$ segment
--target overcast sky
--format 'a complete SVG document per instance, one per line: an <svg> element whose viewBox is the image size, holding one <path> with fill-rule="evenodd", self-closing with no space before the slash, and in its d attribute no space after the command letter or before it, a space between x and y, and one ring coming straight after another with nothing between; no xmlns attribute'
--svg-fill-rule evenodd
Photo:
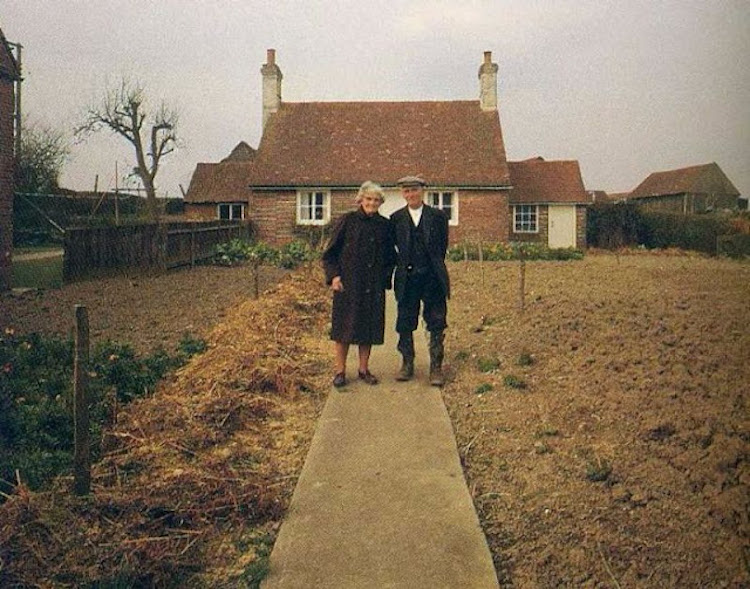
<svg viewBox="0 0 750 589"><path fill-rule="evenodd" d="M261 77L259 72L268 48L275 48L283 75L282 100L297 102L327 100L478 100L478 70L484 50L491 50L499 68L500 115L509 160L541 155L547 159L578 159L587 188L629 192L651 172L716 161L744 196L750 195L750 0L494 0L316 1L188 0L3 0L0 4L0 24L8 40L23 44L24 111L28 119L71 131L87 104L122 75L141 78L153 99L165 99L181 109L180 131L185 146L167 158L157 178L158 192L176 196L187 186L196 163L219 161L242 139L257 148L261 132ZM121 172L135 163L128 145L104 133L73 148L61 182L68 188L92 189L98 173L100 189L114 187L115 160Z"/></svg>

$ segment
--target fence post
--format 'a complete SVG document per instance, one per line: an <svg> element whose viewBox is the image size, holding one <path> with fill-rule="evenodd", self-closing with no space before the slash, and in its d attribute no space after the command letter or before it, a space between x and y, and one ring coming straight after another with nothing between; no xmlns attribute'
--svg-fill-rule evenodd
<svg viewBox="0 0 750 589"><path fill-rule="evenodd" d="M195 266L195 229L191 226L190 235L190 262L191 268Z"/></svg>
<svg viewBox="0 0 750 589"><path fill-rule="evenodd" d="M484 290L485 284L485 275L483 261L483 245L481 240L478 244L479 251L478 255L479 261L481 280L482 289Z"/></svg>
<svg viewBox="0 0 750 589"><path fill-rule="evenodd" d="M518 308L520 312L523 312L525 307L525 258L523 248L519 247L518 251L519 259L519 279Z"/></svg>
<svg viewBox="0 0 750 589"><path fill-rule="evenodd" d="M257 299L259 298L259 275L260 261L258 258L254 258L252 262L253 274L253 282L254 298Z"/></svg>
<svg viewBox="0 0 750 589"><path fill-rule="evenodd" d="M74 379L74 493L79 496L86 495L90 492L90 483L91 479L89 445L89 413L87 389L87 374L89 359L89 327L87 309L85 305L75 305L76 330L75 335Z"/></svg>

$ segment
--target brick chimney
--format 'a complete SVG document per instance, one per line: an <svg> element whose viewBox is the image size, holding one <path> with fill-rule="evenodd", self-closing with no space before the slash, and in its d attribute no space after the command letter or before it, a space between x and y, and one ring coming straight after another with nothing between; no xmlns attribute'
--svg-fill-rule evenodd
<svg viewBox="0 0 750 589"><path fill-rule="evenodd" d="M271 114L277 112L281 105L281 84L283 76L281 70L275 62L275 49L267 49L267 61L261 68L262 79L263 107L262 118L263 128L265 128L267 121Z"/></svg>
<svg viewBox="0 0 750 589"><path fill-rule="evenodd" d="M480 83L480 106L483 111L490 111L497 110L498 106L497 91L497 79L498 65L492 62L492 56L491 51L484 51L484 61L480 67L478 75Z"/></svg>

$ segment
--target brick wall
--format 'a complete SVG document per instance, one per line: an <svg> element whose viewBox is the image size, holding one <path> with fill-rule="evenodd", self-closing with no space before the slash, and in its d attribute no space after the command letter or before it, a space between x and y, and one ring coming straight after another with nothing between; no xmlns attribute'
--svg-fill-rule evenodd
<svg viewBox="0 0 750 589"><path fill-rule="evenodd" d="M297 195L296 191L281 191L277 192L257 192L252 194L249 209L249 218L254 224L256 239L278 247L300 237L296 220ZM331 223L345 213L354 210L356 206L354 202L356 191L331 191Z"/></svg>
<svg viewBox="0 0 750 589"><path fill-rule="evenodd" d="M13 82L0 76L0 290L10 289L11 271L13 197L13 178L14 160L13 149L14 135L13 131L14 95Z"/></svg>
<svg viewBox="0 0 750 589"><path fill-rule="evenodd" d="M510 214L506 192L498 191L487 192L475 191L459 191L459 225L450 226L450 243L455 244L465 241L490 243L507 241L509 237L509 220ZM278 246L296 238L296 191L281 191L279 192L259 192L252 195L249 210L249 217L255 225L257 239ZM331 222L335 220L345 213L355 209L355 191L331 191ZM197 205L188 205L186 209L189 214L197 214Z"/></svg>
<svg viewBox="0 0 750 589"><path fill-rule="evenodd" d="M458 225L450 226L450 241L451 245L465 242L475 243L481 241L485 243L506 242L509 238L509 221L510 213L507 192L503 191L476 191L460 190L458 198Z"/></svg>

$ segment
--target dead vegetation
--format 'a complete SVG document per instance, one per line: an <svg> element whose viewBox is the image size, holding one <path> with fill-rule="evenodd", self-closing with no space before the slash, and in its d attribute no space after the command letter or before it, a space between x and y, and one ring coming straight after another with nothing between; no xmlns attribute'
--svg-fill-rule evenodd
<svg viewBox="0 0 750 589"><path fill-rule="evenodd" d="M115 427L106 437L104 459L93 469L93 492L88 498L76 499L69 494L70 480L60 480L51 492L34 494L21 484L0 509L0 586L78 586L94 583L109 586L253 586L263 574L269 546L299 474L328 383L324 332L329 310L327 293L318 272L308 268L292 275L257 301L249 300L233 309L208 337L209 350L194 359L151 397L135 402L123 410Z"/></svg>

